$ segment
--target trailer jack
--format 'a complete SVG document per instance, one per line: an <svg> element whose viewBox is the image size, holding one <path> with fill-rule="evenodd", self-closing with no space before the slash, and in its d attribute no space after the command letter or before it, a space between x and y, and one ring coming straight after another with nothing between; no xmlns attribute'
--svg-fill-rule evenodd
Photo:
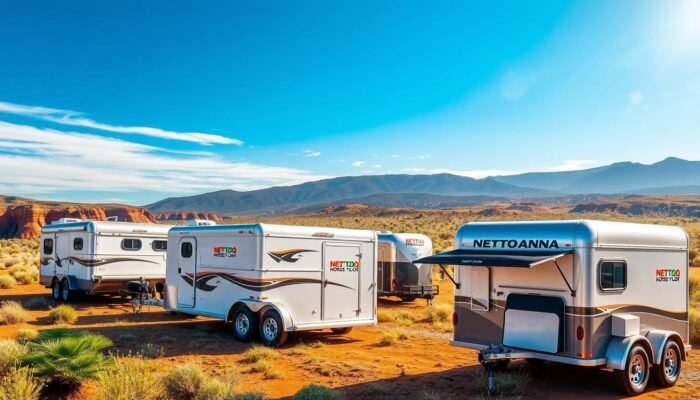
<svg viewBox="0 0 700 400"><path fill-rule="evenodd" d="M511 360L518 359L531 358L534 354L531 352L516 350L500 345L490 345L487 347L482 349L478 356L478 360L485 369L487 374L487 388L489 395L493 395L496 389L494 380L496 372L501 372L506 370Z"/></svg>

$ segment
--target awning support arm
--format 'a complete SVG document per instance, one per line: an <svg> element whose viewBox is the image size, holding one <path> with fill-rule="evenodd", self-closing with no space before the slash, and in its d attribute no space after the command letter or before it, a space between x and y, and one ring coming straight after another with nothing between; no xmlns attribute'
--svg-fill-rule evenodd
<svg viewBox="0 0 700 400"><path fill-rule="evenodd" d="M570 291L572 297L576 297L576 290L571 286L556 260L555 258L554 263L563 279Z"/></svg>
<svg viewBox="0 0 700 400"><path fill-rule="evenodd" d="M461 285L459 284L461 283L457 283L446 269L444 265L442 264L438 264L441 269L444 273L444 274L448 276L449 280L450 279L457 289L459 289Z"/></svg>

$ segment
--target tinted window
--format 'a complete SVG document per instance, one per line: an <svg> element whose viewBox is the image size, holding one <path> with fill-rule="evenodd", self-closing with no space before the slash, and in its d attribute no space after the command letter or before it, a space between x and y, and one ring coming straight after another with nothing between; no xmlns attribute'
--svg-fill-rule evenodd
<svg viewBox="0 0 700 400"><path fill-rule="evenodd" d="M192 243L188 242L185 242L181 244L181 256L184 258L189 258L192 256L193 252L193 248Z"/></svg>
<svg viewBox="0 0 700 400"><path fill-rule="evenodd" d="M623 290L626 286L626 263L623 261L604 261L600 263L599 272L599 285L601 290L610 291Z"/></svg>
<svg viewBox="0 0 700 400"><path fill-rule="evenodd" d="M127 250L137 250L141 249L142 245L142 244L140 239L123 239L122 242L122 249Z"/></svg>
<svg viewBox="0 0 700 400"><path fill-rule="evenodd" d="M152 247L154 251L163 251L167 250L167 241L165 240L154 240L152 243Z"/></svg>
<svg viewBox="0 0 700 400"><path fill-rule="evenodd" d="M45 239L43 243L43 253L48 255L53 253L53 239Z"/></svg>
<svg viewBox="0 0 700 400"><path fill-rule="evenodd" d="M79 251L83 249L83 239L81 238L74 238L73 245L74 250Z"/></svg>

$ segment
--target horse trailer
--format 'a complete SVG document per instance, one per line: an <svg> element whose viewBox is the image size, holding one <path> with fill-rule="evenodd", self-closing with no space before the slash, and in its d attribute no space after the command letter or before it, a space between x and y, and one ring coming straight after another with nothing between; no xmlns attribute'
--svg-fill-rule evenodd
<svg viewBox="0 0 700 400"><path fill-rule="evenodd" d="M432 274L433 264L412 264L413 260L429 256L433 254L431 239L425 235L413 233L378 232L378 296L398 296L404 301L412 301L418 298L431 299L439 293L439 287L432 284Z"/></svg>
<svg viewBox="0 0 700 400"><path fill-rule="evenodd" d="M135 280L146 280L155 288L162 292L165 279L167 237L170 226L157 224L84 220L73 218L64 218L42 227L41 233L40 268L40 283L51 288L54 300L68 302L75 294L88 293L117 293L126 288L127 282Z"/></svg>
<svg viewBox="0 0 700 400"><path fill-rule="evenodd" d="M650 377L663 388L674 385L689 351L688 296L688 235L680 227L582 220L578 221L470 223L461 226L456 235L456 249L414 261L454 266L455 297L453 345L481 350L480 359L492 377L494 368L503 367L511 359L554 362L582 366L612 368L622 392L632 395L644 392Z"/></svg>
<svg viewBox="0 0 700 400"><path fill-rule="evenodd" d="M278 346L284 343L289 332L330 328L337 334L348 333L353 326L376 324L376 279L377 235L374 231L259 224L242 225L182 226L170 229L164 305L166 309L186 314L207 316L232 322L234 337L246 342L257 335L267 346Z"/></svg>

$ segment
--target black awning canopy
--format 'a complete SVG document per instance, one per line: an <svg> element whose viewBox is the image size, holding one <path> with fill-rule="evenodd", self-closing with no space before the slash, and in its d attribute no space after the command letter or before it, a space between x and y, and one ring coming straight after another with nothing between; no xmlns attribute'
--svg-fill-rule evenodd
<svg viewBox="0 0 700 400"><path fill-rule="evenodd" d="M489 267L508 267L531 268L540 264L555 260L573 252L573 249L559 251L539 252L524 252L493 250L479 250L457 249L415 260L412 263L419 263L449 265L480 266Z"/></svg>

